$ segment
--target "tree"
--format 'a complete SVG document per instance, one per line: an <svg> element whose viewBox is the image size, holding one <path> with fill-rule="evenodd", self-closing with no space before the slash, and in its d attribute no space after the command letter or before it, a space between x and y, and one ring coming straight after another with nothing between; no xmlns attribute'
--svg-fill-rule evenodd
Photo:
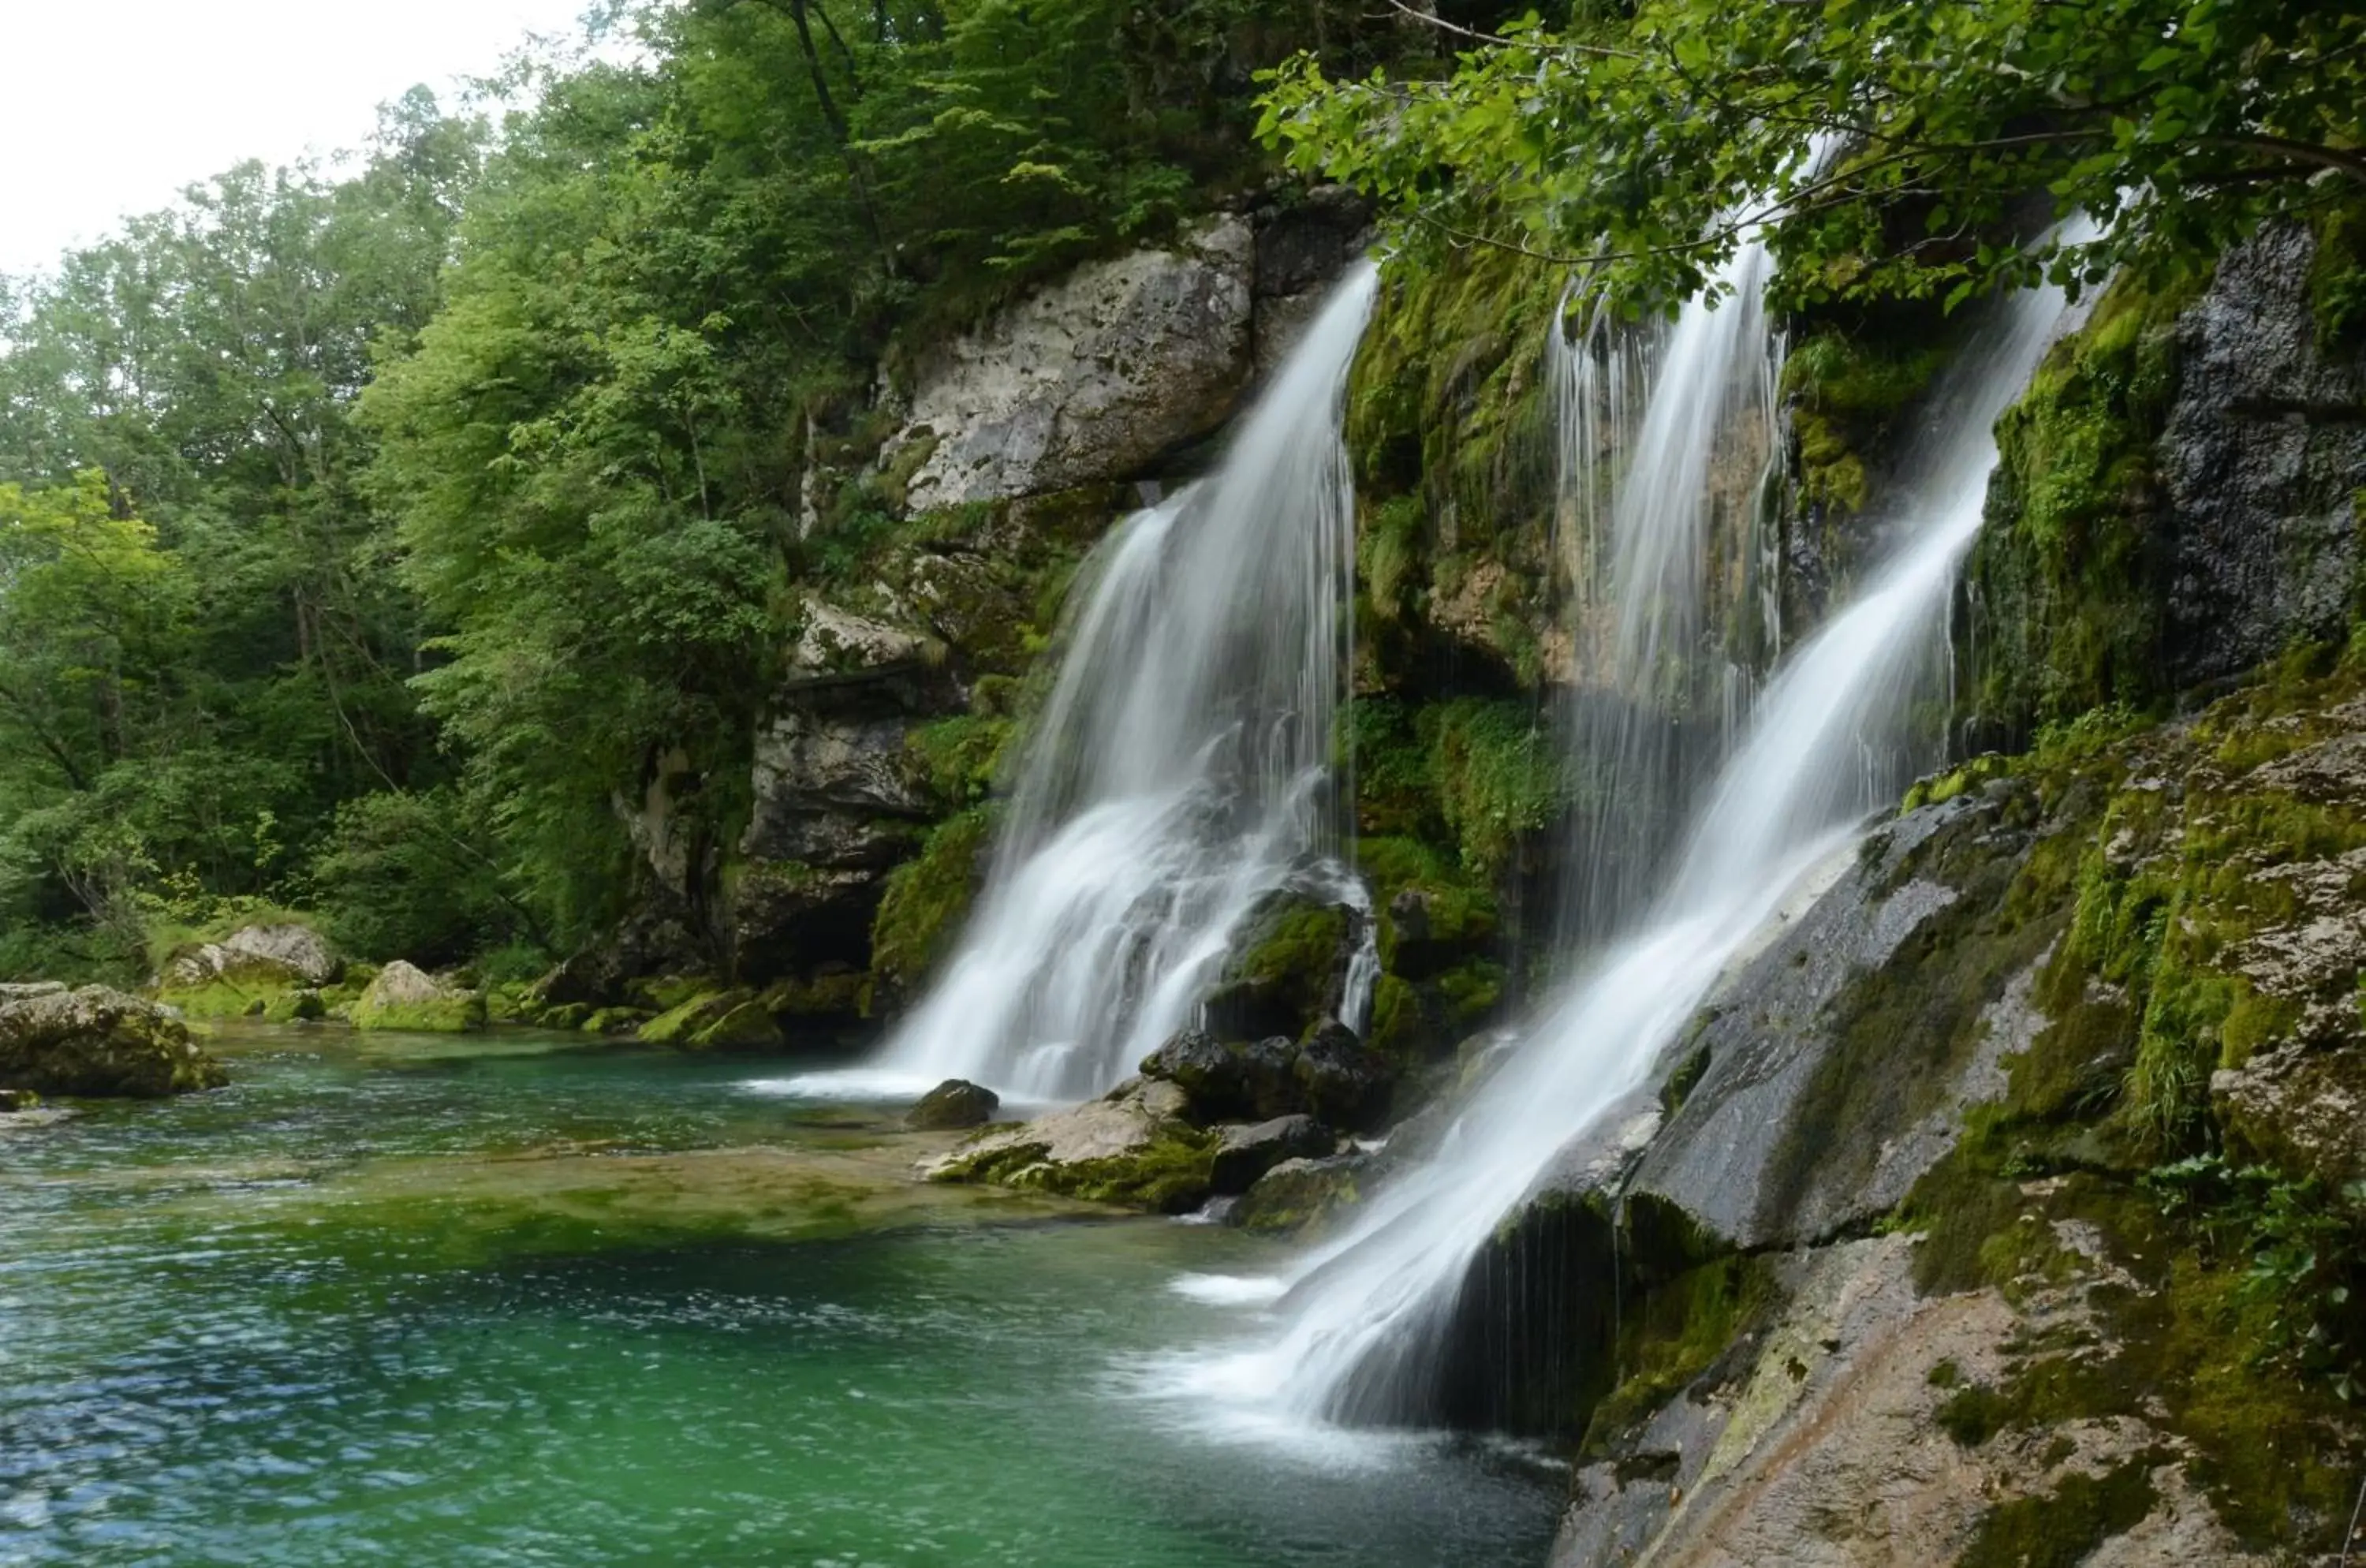
<svg viewBox="0 0 2366 1568"><path fill-rule="evenodd" d="M1581 0L1566 26L1527 17L1493 33L1432 19L1462 51L1454 71L1433 80L1335 80L1305 56L1273 75L1261 132L1299 167L1353 183L1382 198L1408 243L1507 245L1585 268L1610 295L1638 307L1663 307L1697 290L1742 234L1778 211L1785 286L1801 299L1935 294L1955 302L1995 281L2025 281L2041 267L2069 281L2214 253L2275 215L2308 214L2365 193L2366 14L2348 0L1639 0L1630 6ZM2103 233L2087 244L2027 256L2014 242L2032 193L2103 220ZM1808 156L1820 140L1838 151L1823 163Z"/></svg>

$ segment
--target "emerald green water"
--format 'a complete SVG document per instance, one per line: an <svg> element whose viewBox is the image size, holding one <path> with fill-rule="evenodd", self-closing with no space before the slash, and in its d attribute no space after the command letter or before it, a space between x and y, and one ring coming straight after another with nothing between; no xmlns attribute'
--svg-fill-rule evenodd
<svg viewBox="0 0 2366 1568"><path fill-rule="evenodd" d="M907 1167L937 1141L744 1092L748 1066L577 1047L573 1037L363 1038L323 1030L226 1040L232 1088L163 1104L93 1106L63 1122L0 1128L0 1564L152 1564L986 1565L1229 1568L1247 1564L1531 1565L1543 1561L1560 1482L1534 1461L1475 1447L1409 1445L1330 1470L1195 1438L1125 1387L1135 1359L1222 1332L1225 1319L1166 1289L1180 1270L1256 1271L1274 1254L1220 1228L1092 1216L1008 1194L915 1185Z"/></svg>

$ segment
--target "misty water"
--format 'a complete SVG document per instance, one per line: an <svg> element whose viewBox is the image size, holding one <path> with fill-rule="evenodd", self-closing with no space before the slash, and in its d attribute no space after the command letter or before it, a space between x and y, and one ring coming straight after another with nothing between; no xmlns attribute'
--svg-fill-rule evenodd
<svg viewBox="0 0 2366 1568"><path fill-rule="evenodd" d="M1370 1444L1316 1466L1201 1442L1129 1389L1139 1356L1207 1333L1216 1312L1166 1289L1177 1272L1256 1272L1276 1250L1221 1228L1087 1213L1005 1192L912 1183L909 1161L944 1141L894 1131L878 1112L749 1094L755 1065L583 1045L580 1036L367 1037L329 1029L226 1035L231 1088L164 1104L92 1105L62 1123L0 1131L0 1563L25 1564L650 1563L654 1564L1434 1565L1472 1568L1541 1561L1562 1480L1529 1453L1445 1439Z"/></svg>

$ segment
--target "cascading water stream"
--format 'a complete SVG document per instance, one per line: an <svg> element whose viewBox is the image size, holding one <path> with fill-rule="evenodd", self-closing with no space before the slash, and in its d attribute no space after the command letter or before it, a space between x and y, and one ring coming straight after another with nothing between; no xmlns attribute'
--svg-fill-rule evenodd
<svg viewBox="0 0 2366 1568"><path fill-rule="evenodd" d="M1076 594L1057 683L1031 731L984 892L946 976L861 1078L900 1090L965 1077L1022 1100L1081 1100L1109 1088L1191 1015L1235 931L1264 897L1288 887L1335 901L1361 901L1360 886L1332 860L1334 719L1346 679L1353 526L1351 476L1339 429L1346 377L1377 291L1376 269L1366 262L1339 285L1209 478L1130 519L1100 547ZM1341 1011L1353 1017L1371 976L1352 972Z"/></svg>
<svg viewBox="0 0 2366 1568"><path fill-rule="evenodd" d="M1722 757L1748 707L1734 694L1736 637L1710 637L1712 609L1731 627L1766 618L1752 592L1763 570L1759 496L1775 451L1774 413L1783 345L1763 308L1772 259L1763 234L1752 233L1662 333L1618 325L1595 300L1576 336L1557 329L1546 345L1560 433L1561 558L1572 565L1580 634L1569 735L1585 807L1576 862L1585 874L1570 891L1572 937L1613 929L1643 904L1675 824L1684 819L1694 789Z"/></svg>
<svg viewBox="0 0 2366 1568"><path fill-rule="evenodd" d="M1475 1258L1573 1138L1646 1081L1657 1059L1753 935L1900 779L1876 776L1861 759L1887 754L1930 648L1944 629L1955 570L1978 528L1995 452L1992 423L2023 385L2062 316L2059 293L2040 289L2004 301L1999 321L1949 378L1939 436L1904 493L1898 553L1849 608L1797 649L1758 704L1749 739L1719 773L1677 866L1631 936L1608 947L1470 1099L1429 1160L1401 1174L1356 1213L1351 1226L1266 1294L1279 1295L1278 1337L1261 1347L1187 1359L1161 1370L1159 1385L1248 1428L1303 1433L1310 1424L1414 1425L1435 1417L1444 1329Z"/></svg>

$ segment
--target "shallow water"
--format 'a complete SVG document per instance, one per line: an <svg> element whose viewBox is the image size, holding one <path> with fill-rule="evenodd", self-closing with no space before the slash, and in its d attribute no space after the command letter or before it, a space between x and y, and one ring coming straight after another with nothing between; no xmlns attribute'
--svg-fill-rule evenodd
<svg viewBox="0 0 2366 1568"><path fill-rule="evenodd" d="M224 1041L232 1088L165 1104L96 1106L60 1124L0 1131L0 1564L610 1563L1229 1568L1229 1564L1511 1565L1542 1561L1560 1480L1533 1460L1479 1447L1421 1443L1368 1450L1359 1466L1325 1468L1198 1440L1127 1391L1136 1359L1229 1321L1169 1287L1184 1272L1256 1273L1274 1252L1217 1228L1098 1217L1011 1194L914 1186L905 1173L931 1139L881 1130L874 1116L748 1092L760 1069L516 1033L468 1041L261 1032Z"/></svg>

